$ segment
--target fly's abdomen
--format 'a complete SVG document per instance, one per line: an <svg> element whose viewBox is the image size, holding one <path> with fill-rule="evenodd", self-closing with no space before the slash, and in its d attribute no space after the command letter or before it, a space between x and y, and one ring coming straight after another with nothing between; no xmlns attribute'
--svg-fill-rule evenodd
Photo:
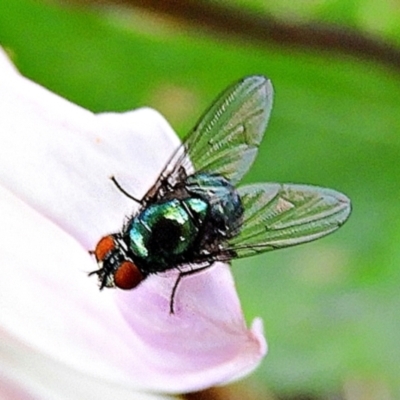
<svg viewBox="0 0 400 400"><path fill-rule="evenodd" d="M182 200L175 199L152 205L148 207L132 220L128 227L127 234L129 237L129 246L134 256L143 261L150 272L157 272L166 270L173 267L182 260L191 249L197 238L208 212L208 204L201 199L195 198L190 198Z"/></svg>
<svg viewBox="0 0 400 400"><path fill-rule="evenodd" d="M197 173L188 177L185 182L187 191L191 195L196 196L204 200L208 203L210 208L209 217L210 228L208 233L211 234L213 230L216 236L215 240L233 237L239 232L242 221L243 213L243 206L239 195L235 187L226 179L220 175L204 173Z"/></svg>

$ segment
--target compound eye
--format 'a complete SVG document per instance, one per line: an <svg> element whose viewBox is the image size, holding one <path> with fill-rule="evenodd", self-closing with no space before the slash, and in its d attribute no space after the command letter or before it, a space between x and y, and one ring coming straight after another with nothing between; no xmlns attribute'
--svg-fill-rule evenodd
<svg viewBox="0 0 400 400"><path fill-rule="evenodd" d="M133 262L129 261L123 261L120 265L114 274L114 280L115 286L121 289L127 290L135 288L144 278L143 274L141 272L138 268Z"/></svg>
<svg viewBox="0 0 400 400"><path fill-rule="evenodd" d="M98 243L93 253L94 253L95 256L97 261L103 261L110 252L115 249L115 241L113 236L112 235L108 235L108 236L103 237Z"/></svg>

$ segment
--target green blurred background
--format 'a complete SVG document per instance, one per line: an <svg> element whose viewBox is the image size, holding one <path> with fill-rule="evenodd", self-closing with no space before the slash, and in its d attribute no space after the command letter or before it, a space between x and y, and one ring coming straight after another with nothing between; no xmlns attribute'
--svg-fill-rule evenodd
<svg viewBox="0 0 400 400"><path fill-rule="evenodd" d="M81 6L31 0L0 0L0 41L23 74L65 97L93 111L123 111L147 105L162 111L181 137L192 127L198 117L221 90L237 79L250 74L265 74L272 79L276 93L271 121L256 163L246 180L308 183L334 188L345 193L352 199L354 209L350 220L338 233L314 243L235 262L233 267L238 289L248 321L258 315L263 318L270 349L260 368L233 391L225 393L225 398L235 398L233 392L242 393L242 398L360 400L400 399L400 298L399 294L400 272L400 185L400 68L371 56L355 57L345 52L279 43L241 37L227 29L224 34L218 34L196 24L203 16L187 22L125 5ZM229 2L209 2L208 7L234 5L261 18L274 18L290 26L334 24L337 31L346 28L396 46L400 41L400 0L304 0L298 1L238 0Z"/></svg>

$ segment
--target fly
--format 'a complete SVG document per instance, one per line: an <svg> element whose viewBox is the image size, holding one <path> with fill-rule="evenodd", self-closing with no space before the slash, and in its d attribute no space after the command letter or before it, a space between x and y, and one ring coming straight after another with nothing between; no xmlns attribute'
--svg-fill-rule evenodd
<svg viewBox="0 0 400 400"><path fill-rule="evenodd" d="M270 80L263 76L249 76L227 88L206 112L173 155L154 184L143 198L138 201L123 189L113 177L113 181L122 193L140 203L139 211L132 216L119 232L107 235L100 239L93 253L98 263L99 269L90 273L98 276L100 289L107 288L133 289L150 275L176 269L180 272L170 296L170 312L174 314L174 299L179 282L182 278L208 268L216 261L229 262L233 259L246 257L315 240L336 230L348 219L351 210L350 199L334 190L312 186L295 184L263 183L237 186L252 165L266 129L272 107L273 89ZM183 267L189 264L191 269Z"/></svg>

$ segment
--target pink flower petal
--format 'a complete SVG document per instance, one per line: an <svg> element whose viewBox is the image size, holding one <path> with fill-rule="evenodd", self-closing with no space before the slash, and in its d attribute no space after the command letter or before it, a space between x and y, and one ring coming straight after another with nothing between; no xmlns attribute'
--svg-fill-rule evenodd
<svg viewBox="0 0 400 400"><path fill-rule="evenodd" d="M169 315L169 301L176 273L151 276L137 289L126 292L115 290L98 291L96 280L85 275L97 267L88 252L104 234L120 231L125 216L131 215L136 205L116 189L108 177L115 175L126 190L140 198L152 184L179 142L166 121L155 111L146 109L120 114L95 115L58 97L19 75L0 54L0 109L4 118L0 119L0 215L2 251L0 255L0 327L37 351L81 372L131 388L172 392L190 391L229 381L254 369L266 351L261 322L256 320L251 331L246 328L229 267L219 264L202 273L183 279L176 294L176 314Z"/></svg>
<svg viewBox="0 0 400 400"><path fill-rule="evenodd" d="M261 320L256 320L252 330L248 331L245 326L230 269L226 264L217 263L211 269L182 279L175 300L175 313L172 315L168 313L172 288L176 278L176 273L170 273L171 278L167 279L166 275L153 276L136 290L124 292L120 291L115 293L118 304L126 321L147 348L144 358L158 374L160 387L167 387L175 376L181 376L182 385L176 389L171 385L173 391L185 391L185 385L191 384L197 390L213 385L224 383L247 373L256 366L266 351L266 344L263 337Z"/></svg>
<svg viewBox="0 0 400 400"><path fill-rule="evenodd" d="M130 388L119 386L109 382L84 375L77 371L51 359L6 335L0 333L0 399L5 400L86 400L90 399L103 400L115 399L124 400L172 400L171 396L133 392Z"/></svg>
<svg viewBox="0 0 400 400"><path fill-rule="evenodd" d="M167 122L155 110L145 109L119 114L112 113L95 115L63 99L22 77L7 65L3 69L0 65L1 81L0 109L2 116L0 123L0 156L1 162L0 183L12 191L40 212L53 220L89 248L93 248L102 234L120 229L125 215L130 215L136 206L131 200L121 194L109 178L114 174L127 190L141 197L156 178L179 141Z"/></svg>

